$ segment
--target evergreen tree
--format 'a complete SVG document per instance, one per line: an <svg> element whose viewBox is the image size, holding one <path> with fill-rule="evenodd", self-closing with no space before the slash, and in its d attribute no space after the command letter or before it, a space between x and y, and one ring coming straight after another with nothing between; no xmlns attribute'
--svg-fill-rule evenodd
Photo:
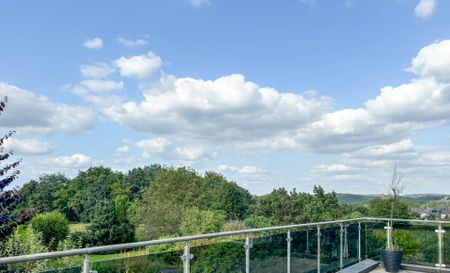
<svg viewBox="0 0 450 273"><path fill-rule="evenodd" d="M15 132L11 131L0 138L0 163L3 163L0 169L0 242L4 240L12 233L14 227L30 218L30 216L25 213L16 213L14 210L20 201L19 195L15 189L5 189L16 179L17 179L20 172L17 168L19 165L21 160L14 160L11 162L7 162L12 159L13 151L5 151L5 143L12 137ZM0 101L0 114L4 111L8 100L6 96L4 99Z"/></svg>

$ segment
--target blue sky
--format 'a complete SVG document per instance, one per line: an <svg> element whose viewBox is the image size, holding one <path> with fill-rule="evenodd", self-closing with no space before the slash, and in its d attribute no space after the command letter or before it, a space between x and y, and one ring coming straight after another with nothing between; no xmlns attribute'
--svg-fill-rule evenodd
<svg viewBox="0 0 450 273"><path fill-rule="evenodd" d="M14 129L19 133L9 145L23 158L21 184L44 173L61 171L72 177L80 169L102 164L118 170L154 163L191 166L199 171L216 170L257 194L267 193L274 187L296 188L301 191L311 191L313 184L321 184L329 191L382 194L393 165L397 163L407 185L408 192L450 192L446 187L450 173L450 98L450 16L450 3L442 0L385 0L376 2L357 0L228 1L212 0L168 0L164 1L80 1L69 3L54 1L5 1L1 3L0 95L10 97L8 108L0 118L0 126L3 131Z"/></svg>

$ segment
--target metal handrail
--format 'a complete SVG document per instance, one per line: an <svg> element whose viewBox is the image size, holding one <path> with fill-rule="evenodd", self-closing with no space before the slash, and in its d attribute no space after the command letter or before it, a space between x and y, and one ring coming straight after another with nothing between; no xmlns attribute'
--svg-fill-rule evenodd
<svg viewBox="0 0 450 273"><path fill-rule="evenodd" d="M138 242L92 247L51 252L39 253L19 256L3 257L0 258L0 264L7 264L24 262L65 257L70 256L87 255L104 252L125 250L150 246L157 245L181 242L186 242L198 240L230 236L235 235L247 235L251 234L271 231L286 230L301 228L315 227L319 228L323 226L347 223L369 221L390 221L390 218L384 218L362 217L364 218L359 218L320 222L288 225L262 228L239 230L213 233L172 238ZM430 224L450 224L450 222L445 221L402 219L393 219L394 222L410 222Z"/></svg>

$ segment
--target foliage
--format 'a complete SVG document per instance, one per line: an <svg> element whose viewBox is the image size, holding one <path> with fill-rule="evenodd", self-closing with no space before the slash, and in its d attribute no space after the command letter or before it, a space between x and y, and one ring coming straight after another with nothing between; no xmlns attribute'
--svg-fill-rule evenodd
<svg viewBox="0 0 450 273"><path fill-rule="evenodd" d="M238 186L236 183L227 181L223 175L217 173L211 172L207 172L204 178L210 190L211 194L211 200L214 200L212 205L213 209L218 210L223 210L226 214L226 218L230 220L234 220L238 219L243 220L250 212L250 207L252 203L252 197L250 193L246 190Z"/></svg>
<svg viewBox="0 0 450 273"><path fill-rule="evenodd" d="M225 214L219 211L204 210L200 210L196 207L192 207L185 210L183 218L180 225L180 233L183 235L189 235L210 233L219 232L224 224L225 222Z"/></svg>
<svg viewBox="0 0 450 273"><path fill-rule="evenodd" d="M35 231L29 224L24 226L18 226L13 233L9 239L5 242L3 247L0 250L2 250L2 256L13 256L30 254L43 252L47 252L48 248L42 243L42 234ZM48 261L44 260L34 262L17 264L7 266L8 272L26 273L37 272L42 271L47 268Z"/></svg>
<svg viewBox="0 0 450 273"><path fill-rule="evenodd" d="M55 193L56 197L55 204L57 206L58 210L65 214L69 220L76 222L90 222L90 220L94 218L95 209L96 205L99 201L107 199L110 200L113 198L113 192L112 185L120 182L122 178L122 174L111 170L110 168L100 167L92 167L84 171L80 171L78 175L64 188Z"/></svg>
<svg viewBox="0 0 450 273"><path fill-rule="evenodd" d="M369 206L369 215L372 217L381 217L386 218L390 217L391 210L391 206L392 202L391 199L385 197L383 198L377 198L370 201ZM407 219L411 217L408 204L399 200L397 200L395 204L395 209L393 213L393 218Z"/></svg>
<svg viewBox="0 0 450 273"><path fill-rule="evenodd" d="M17 179L20 172L17 168L19 165L21 160L13 160L12 162L6 163L13 157L13 151L5 151L5 145L11 138L15 131L11 131L0 138L0 162L5 163L0 169L0 242L4 240L12 232L14 227L28 220L31 215L25 212L14 213L14 210L20 202L20 197L15 189L5 190L5 188L11 184L15 179ZM4 99L0 101L0 114L4 111L8 100L7 96Z"/></svg>
<svg viewBox="0 0 450 273"><path fill-rule="evenodd" d="M55 250L61 240L62 242L67 236L69 232L69 225L68 221L62 213L58 212L47 212L49 213L40 214L36 216L32 219L30 223L33 229L37 232L41 233L43 242L50 250Z"/></svg>
<svg viewBox="0 0 450 273"><path fill-rule="evenodd" d="M201 210L206 210L208 203L208 196L207 185L202 177L198 175L195 171L183 167L176 169L171 168L163 170L159 172L151 186L144 190L142 198L137 207L134 220L137 227L137 234L139 238L145 240L157 238L167 233L178 234L183 214L186 208L197 207Z"/></svg>
<svg viewBox="0 0 450 273"><path fill-rule="evenodd" d="M251 228L260 228L274 226L275 224L273 219L263 216L255 215L253 214L244 220L245 225Z"/></svg>
<svg viewBox="0 0 450 273"><path fill-rule="evenodd" d="M129 189L131 194L131 199L137 199L141 198L142 194L142 190L149 186L151 182L155 179L157 173L164 168L159 165L153 164L149 166L134 168L128 172L123 178L122 182L122 186Z"/></svg>
<svg viewBox="0 0 450 273"><path fill-rule="evenodd" d="M122 243L133 241L134 237L134 227L125 216L127 208L125 204L115 201L105 199L97 203L95 209L95 214L92 222L87 228L87 240L92 245L102 245Z"/></svg>
<svg viewBox="0 0 450 273"><path fill-rule="evenodd" d="M34 211L38 213L49 212L57 209L56 205L53 203L56 198L56 193L60 190L66 187L69 182L69 180L64 174L60 173L55 174L44 174L39 177L37 181L33 180L26 184L19 190L19 194L22 200L21 206Z"/></svg>

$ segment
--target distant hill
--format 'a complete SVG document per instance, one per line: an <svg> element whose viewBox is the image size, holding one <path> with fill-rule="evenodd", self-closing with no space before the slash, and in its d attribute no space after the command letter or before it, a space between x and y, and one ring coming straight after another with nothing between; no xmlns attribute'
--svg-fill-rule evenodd
<svg viewBox="0 0 450 273"><path fill-rule="evenodd" d="M430 201L434 201L438 203L443 202L450 202L450 195L436 194L410 194L402 197L403 201L414 203L421 205L428 203ZM337 198L341 204L368 204L372 199L383 196L381 195L377 195L373 194L369 195L355 194L337 193Z"/></svg>

